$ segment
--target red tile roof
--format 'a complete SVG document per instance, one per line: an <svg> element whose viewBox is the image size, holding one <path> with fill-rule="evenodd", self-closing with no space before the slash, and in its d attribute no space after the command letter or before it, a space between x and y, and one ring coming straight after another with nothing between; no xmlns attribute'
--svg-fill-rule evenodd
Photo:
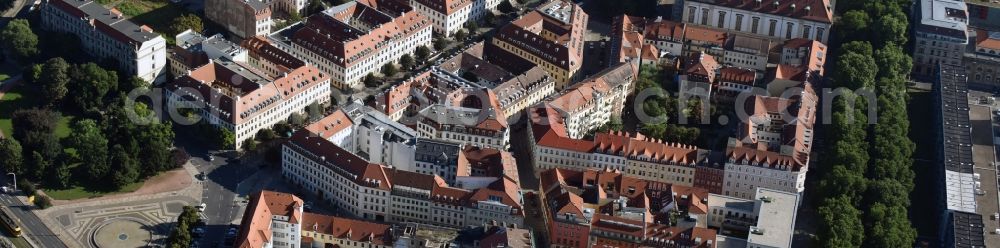
<svg viewBox="0 0 1000 248"><path fill-rule="evenodd" d="M396 39L406 39L418 31L429 27L429 21L404 3L391 0L370 0L349 3L338 12L325 12L311 16L304 21L304 26L296 31L291 37L291 41L341 66L347 67L352 66L371 57L385 49L381 44L385 41ZM371 30L362 30L354 25L348 23L354 21L363 22L362 26L375 27Z"/></svg>
<svg viewBox="0 0 1000 248"><path fill-rule="evenodd" d="M278 215L288 217L288 223L299 223L302 219L301 209L303 206L303 201L296 196L290 194L270 191L262 191L252 196L244 214L240 230L236 239L236 247L247 248L252 248L263 247L263 244L270 242L272 233L271 228L272 216Z"/></svg>
<svg viewBox="0 0 1000 248"><path fill-rule="evenodd" d="M726 33L718 30L709 28L694 26L688 26L685 30L684 39L687 41L695 41L712 44L720 47L724 45L726 38Z"/></svg>
<svg viewBox="0 0 1000 248"><path fill-rule="evenodd" d="M368 243L376 245L392 245L395 241L392 233L392 227L388 225L375 223L361 220L350 219L311 213L305 213L303 222L301 227L302 231L316 232L320 234L329 235L336 239L341 239L364 243Z"/></svg>

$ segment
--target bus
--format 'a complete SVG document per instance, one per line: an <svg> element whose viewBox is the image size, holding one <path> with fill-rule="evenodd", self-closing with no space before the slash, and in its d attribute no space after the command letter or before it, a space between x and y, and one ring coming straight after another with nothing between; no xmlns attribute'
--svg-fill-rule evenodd
<svg viewBox="0 0 1000 248"><path fill-rule="evenodd" d="M0 206L0 219L3 223L3 227L14 237L21 237L22 233L21 232L21 223L15 216L7 206Z"/></svg>

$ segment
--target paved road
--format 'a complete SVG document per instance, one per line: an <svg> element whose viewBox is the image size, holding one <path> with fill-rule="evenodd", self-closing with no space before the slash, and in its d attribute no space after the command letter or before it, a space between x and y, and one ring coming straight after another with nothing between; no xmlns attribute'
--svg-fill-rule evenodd
<svg viewBox="0 0 1000 248"><path fill-rule="evenodd" d="M206 220L206 232L199 240L201 247L219 247L223 242L226 230L234 219L242 216L236 203L236 191L238 183L242 181L254 173L256 168L247 166L237 163L231 163L224 157L209 155L216 151L209 150L202 144L197 143L194 138L182 137L190 134L179 134L176 140L177 145L185 148L192 157L190 161L199 172L205 173L205 180L198 180L204 190L200 202L205 204L206 208L202 215ZM209 156L214 156L214 161L210 161Z"/></svg>
<svg viewBox="0 0 1000 248"><path fill-rule="evenodd" d="M21 203L14 195L6 194L0 194L0 203L9 207L16 217L21 220L23 236L34 241L36 245L47 248L51 247L55 248L62 247L67 247L60 239L60 238L51 231L31 210L35 206L27 206Z"/></svg>

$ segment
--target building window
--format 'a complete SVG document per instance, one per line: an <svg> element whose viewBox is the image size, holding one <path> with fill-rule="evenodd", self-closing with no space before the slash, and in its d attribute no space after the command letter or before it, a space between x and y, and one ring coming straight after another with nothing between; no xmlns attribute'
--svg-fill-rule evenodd
<svg viewBox="0 0 1000 248"><path fill-rule="evenodd" d="M758 33L758 29L760 18L758 17L754 17L752 18L751 29L751 33Z"/></svg>
<svg viewBox="0 0 1000 248"><path fill-rule="evenodd" d="M696 10L696 7L689 7L688 16L688 23L694 23Z"/></svg>
<svg viewBox="0 0 1000 248"><path fill-rule="evenodd" d="M825 31L824 28L821 27L817 27L816 38L816 40L821 41L823 40L823 36Z"/></svg>
<svg viewBox="0 0 1000 248"><path fill-rule="evenodd" d="M709 11L708 9L703 9L702 12L702 16L701 25L708 25Z"/></svg>
<svg viewBox="0 0 1000 248"><path fill-rule="evenodd" d="M804 25L802 35L803 38L809 38L811 33L811 26L807 25Z"/></svg>
<svg viewBox="0 0 1000 248"><path fill-rule="evenodd" d="M775 20L771 20L769 26L769 36L775 36L776 28L777 21Z"/></svg>
<svg viewBox="0 0 1000 248"><path fill-rule="evenodd" d="M791 22L787 22L789 23L786 23L786 39L791 39L792 37L792 33L793 25L795 25Z"/></svg>
<svg viewBox="0 0 1000 248"><path fill-rule="evenodd" d="M724 28L726 12L722 11L719 11L718 14L717 27L720 28Z"/></svg>
<svg viewBox="0 0 1000 248"><path fill-rule="evenodd" d="M742 31L742 22L743 16L742 14L738 14L736 15L735 24L735 30L738 31Z"/></svg>

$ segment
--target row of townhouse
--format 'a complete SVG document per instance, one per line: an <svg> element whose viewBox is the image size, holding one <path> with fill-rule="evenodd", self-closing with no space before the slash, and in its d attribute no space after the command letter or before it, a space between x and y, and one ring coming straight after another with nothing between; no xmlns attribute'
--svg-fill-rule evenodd
<svg viewBox="0 0 1000 248"><path fill-rule="evenodd" d="M766 37L710 27L659 19L654 20L625 15L616 17L612 27L615 33L608 48L613 56L608 56L611 63L639 60L640 56L643 64L656 63L672 64L682 62L684 58L689 58L707 54L713 56L721 64L731 67L751 69L762 72L778 64L786 64L800 66L806 66L822 75L827 49L826 45L819 41L807 38L795 38L778 41Z"/></svg>
<svg viewBox="0 0 1000 248"><path fill-rule="evenodd" d="M800 201L799 194L759 187L749 199L738 198L710 193L707 189L660 182L633 177L616 170L569 170L556 168L541 172L539 188L541 201L552 247L791 247L796 214Z"/></svg>
<svg viewBox="0 0 1000 248"><path fill-rule="evenodd" d="M314 67L306 65L295 68L276 76L269 75L247 64L220 59L210 60L206 64L189 71L164 86L168 106L195 109L202 119L208 123L230 131L235 135L234 149L240 149L245 141L253 142L253 138L260 130L270 128L275 124L287 120L292 113L302 113L311 104L322 104L328 102L330 98L329 76Z"/></svg>
<svg viewBox="0 0 1000 248"><path fill-rule="evenodd" d="M547 101L546 106L555 109L560 115L566 126L567 135L571 138L581 138L589 132L598 128L609 122L613 116L620 116L627 97L632 94L632 84L637 77L638 70L637 64L630 62L623 62L614 65L580 82L569 87Z"/></svg>
<svg viewBox="0 0 1000 248"><path fill-rule="evenodd" d="M280 0L276 1L260 0L208 0L204 2L204 10L206 18L220 25L227 30L237 39L245 39L260 35L266 35L271 33L271 29L274 23L272 18L274 9L279 5L284 5L283 3L302 0Z"/></svg>
<svg viewBox="0 0 1000 248"><path fill-rule="evenodd" d="M91 56L100 59L109 58L115 60L121 73L128 75L134 75L148 82L159 83L165 81L166 77L167 58L166 51L166 40L147 26L140 26L126 19L119 10L106 8L99 3L91 0L46 0L41 7L42 27L47 30L74 34L79 38L84 51Z"/></svg>
<svg viewBox="0 0 1000 248"><path fill-rule="evenodd" d="M641 134L609 133L597 133L593 140L575 139L569 138L564 124L556 111L545 107L534 109L529 130L533 166L539 170L558 168L578 170L609 168L622 171L630 176L642 179L707 189L714 193L745 198L753 197L753 193L757 188L764 187L800 194L804 189L805 176L808 169L808 152L799 150L794 152L789 149L778 151L768 150L766 146L753 147L749 144L734 144L724 152L720 159L708 159L711 152L688 145L668 143L646 137ZM793 147L802 148L801 143L792 142L799 145Z"/></svg>
<svg viewBox="0 0 1000 248"><path fill-rule="evenodd" d="M395 229L389 225L366 221L304 212L304 200L292 194L269 191L261 191L251 196L243 216L239 231L235 239L234 246L239 248L284 247L292 248L299 247L322 247L326 246L366 248L384 248L399 247L409 244L412 234L406 230Z"/></svg>
<svg viewBox="0 0 1000 248"><path fill-rule="evenodd" d="M413 222L448 227L477 226L492 220L514 225L523 225L524 216L520 188L516 182L508 176L493 177L491 182L475 184L465 184L465 188L452 187L440 176L433 174L433 170L418 172L401 169L415 166L414 161L409 161L408 166L391 167L371 162L337 145L327 138L330 132L327 128L333 128L337 125L328 123L308 127L298 132L284 145L282 174L288 181L301 186L309 192L314 192L345 213L365 219L394 222Z"/></svg>
<svg viewBox="0 0 1000 248"><path fill-rule="evenodd" d="M485 15L490 14L495 10L502 0L410 0L410 5L424 16L431 20L434 32L442 34L447 38L462 28L469 22L477 22L483 19Z"/></svg>
<svg viewBox="0 0 1000 248"><path fill-rule="evenodd" d="M405 54L413 53L417 47L429 45L431 41L431 25L427 18L421 15L406 3L394 0L375 0L365 2L353 1L342 4L313 15L303 21L269 35L268 39L283 50L319 68L325 73L331 75L333 86L341 90L362 89L361 79L371 73L376 73L386 64L394 63Z"/></svg>

